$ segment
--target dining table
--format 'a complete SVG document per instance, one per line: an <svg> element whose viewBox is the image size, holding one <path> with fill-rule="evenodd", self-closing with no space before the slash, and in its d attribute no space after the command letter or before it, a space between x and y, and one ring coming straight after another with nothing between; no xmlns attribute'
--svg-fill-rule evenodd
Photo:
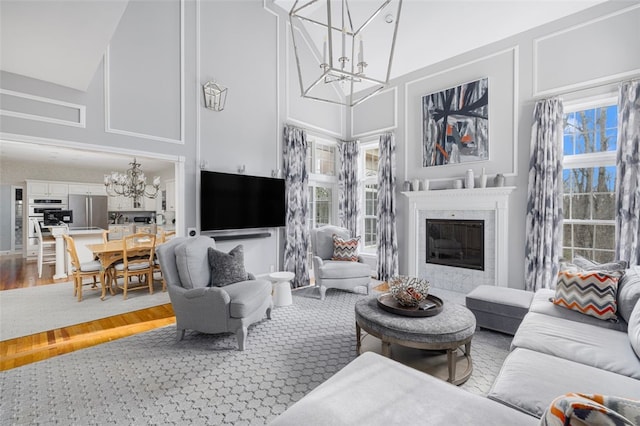
<svg viewBox="0 0 640 426"><path fill-rule="evenodd" d="M105 243L90 244L86 246L87 249L92 251L101 263L101 271L100 276L102 289L101 300L105 298L107 289L106 274L109 268L116 263L123 259L124 255L124 240L111 240ZM139 244L140 248L149 247L145 243L149 241L142 241L138 244L133 239L127 248L128 250L135 249ZM109 284L109 290L112 296L115 294L113 287Z"/></svg>

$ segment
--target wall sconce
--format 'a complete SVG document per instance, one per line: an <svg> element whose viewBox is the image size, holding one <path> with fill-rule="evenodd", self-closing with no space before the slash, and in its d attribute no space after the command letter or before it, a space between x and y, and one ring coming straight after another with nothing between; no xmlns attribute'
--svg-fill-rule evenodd
<svg viewBox="0 0 640 426"><path fill-rule="evenodd" d="M225 108L227 93L227 88L224 87L212 81L209 81L203 85L204 100L204 104L205 108L210 109L216 111L221 111Z"/></svg>

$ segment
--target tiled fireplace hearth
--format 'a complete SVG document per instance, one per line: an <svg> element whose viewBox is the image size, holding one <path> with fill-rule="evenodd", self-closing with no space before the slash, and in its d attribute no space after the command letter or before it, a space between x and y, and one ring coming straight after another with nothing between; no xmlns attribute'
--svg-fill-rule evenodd
<svg viewBox="0 0 640 426"><path fill-rule="evenodd" d="M516 187L493 187L485 188L403 192L410 202L407 212L407 238L408 274L428 279L433 287L467 293L482 284L508 287L508 269L508 207L509 195ZM484 226L484 270L479 270L435 264L426 262L427 219L448 219L482 221Z"/></svg>

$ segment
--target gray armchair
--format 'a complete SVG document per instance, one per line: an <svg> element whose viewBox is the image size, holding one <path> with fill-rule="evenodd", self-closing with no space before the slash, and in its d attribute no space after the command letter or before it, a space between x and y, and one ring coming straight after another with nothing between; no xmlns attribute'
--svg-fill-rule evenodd
<svg viewBox="0 0 640 426"><path fill-rule="evenodd" d="M356 286L365 286L368 294L371 290L371 268L359 257L358 262L344 261L335 261L331 260L333 253L333 235L335 234L344 239L350 238L350 234L347 229L330 225L326 225L311 230L311 241L313 256L313 262L315 281L320 290L321 301L325 299L326 291L329 288L333 288L353 291Z"/></svg>
<svg viewBox="0 0 640 426"><path fill-rule="evenodd" d="M215 247L215 241L211 238L202 236L195 238L177 237L156 247L156 251L163 276L166 282L171 302L176 316L177 340L182 340L187 329L213 334L231 332L236 334L239 350L245 350L248 326L262 320L265 316L270 319L272 307L272 284L265 280L257 280L249 273L249 280L235 283L220 287L210 287L211 275L208 258L208 247Z"/></svg>

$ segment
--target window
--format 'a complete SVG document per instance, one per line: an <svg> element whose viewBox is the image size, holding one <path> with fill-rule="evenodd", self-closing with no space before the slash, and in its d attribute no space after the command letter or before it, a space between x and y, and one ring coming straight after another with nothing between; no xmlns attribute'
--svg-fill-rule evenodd
<svg viewBox="0 0 640 426"><path fill-rule="evenodd" d="M377 177L379 157L379 149L377 139L375 142L361 143L360 156L361 165L359 168L361 176L361 189L362 193L361 197L362 203L361 213L362 217L361 223L361 227L363 234L363 240L362 253L375 253L377 242L377 192L378 186L377 181Z"/></svg>
<svg viewBox="0 0 640 426"><path fill-rule="evenodd" d="M563 145L564 156L563 165L564 196L563 205L564 214L563 231L563 256L566 260L580 255L599 262L613 261L615 252L615 195L617 132L617 107L615 98L607 98L579 104L565 106Z"/></svg>
<svg viewBox="0 0 640 426"><path fill-rule="evenodd" d="M335 218L337 218L337 188L336 165L336 146L335 142L317 137L308 136L307 169L309 173L309 182L308 213L307 222L310 229L316 227L328 224L335 224Z"/></svg>

